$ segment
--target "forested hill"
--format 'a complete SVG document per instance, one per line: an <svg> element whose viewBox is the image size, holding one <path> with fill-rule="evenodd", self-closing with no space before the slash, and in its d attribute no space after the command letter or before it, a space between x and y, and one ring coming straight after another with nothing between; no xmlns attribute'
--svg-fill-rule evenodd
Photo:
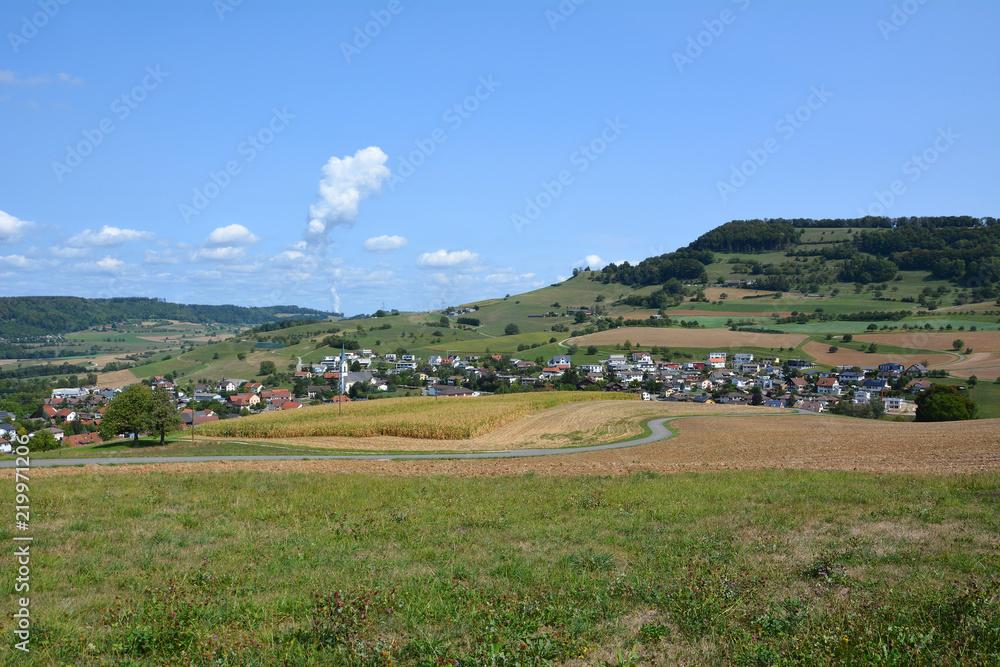
<svg viewBox="0 0 1000 667"><path fill-rule="evenodd" d="M982 298L991 298L1000 277L1000 221L993 217L941 216L896 218L872 217L857 219L777 219L732 221L705 233L691 244L674 252L646 259L635 265L607 265L592 279L638 287L664 284L672 280L683 282L708 282L708 265L734 261L733 254L750 255L744 259L755 269L751 272L762 289L787 290L799 281L808 285L838 282L883 282L893 279L898 270L927 271L932 277L983 289ZM845 228L857 233L839 242L801 244L805 230ZM789 258L784 266L774 262L763 264L752 257L756 254L781 252ZM794 260L804 263L813 258L822 264L822 271L805 272L794 264Z"/></svg>
<svg viewBox="0 0 1000 667"><path fill-rule="evenodd" d="M190 305L171 303L157 299L134 297L99 299L53 296L33 296L29 297L0 297L0 338L13 338L67 333L129 320L175 320L199 323L257 325L289 317L315 319L323 319L336 314L312 309L286 305L263 307L244 307L232 305Z"/></svg>

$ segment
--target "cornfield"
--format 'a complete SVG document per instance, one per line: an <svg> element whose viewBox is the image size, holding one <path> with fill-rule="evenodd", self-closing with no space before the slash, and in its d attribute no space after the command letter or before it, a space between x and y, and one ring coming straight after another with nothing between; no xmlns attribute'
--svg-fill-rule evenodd
<svg viewBox="0 0 1000 667"><path fill-rule="evenodd" d="M601 400L636 400L633 395L608 394L584 392L547 392L543 393L466 398L435 399L430 397L391 399L346 403L340 415L336 405L315 406L287 412L276 412L206 424L197 428L198 435L254 439L335 436L358 437L392 436L439 440L468 439L491 432L535 412L568 403Z"/></svg>

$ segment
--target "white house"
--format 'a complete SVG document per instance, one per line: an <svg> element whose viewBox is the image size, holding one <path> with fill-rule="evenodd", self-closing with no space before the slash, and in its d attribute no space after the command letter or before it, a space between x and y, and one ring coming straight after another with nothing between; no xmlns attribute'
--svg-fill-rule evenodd
<svg viewBox="0 0 1000 667"><path fill-rule="evenodd" d="M570 356L562 355L556 355L549 361L551 366L565 365L572 366L572 361Z"/></svg>
<svg viewBox="0 0 1000 667"><path fill-rule="evenodd" d="M755 356L751 353L738 353L734 355L734 365L747 364L753 362Z"/></svg>

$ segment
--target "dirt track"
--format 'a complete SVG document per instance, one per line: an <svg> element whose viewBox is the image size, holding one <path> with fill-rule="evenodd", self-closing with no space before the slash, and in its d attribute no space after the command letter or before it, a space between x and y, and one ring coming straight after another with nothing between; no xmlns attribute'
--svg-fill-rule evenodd
<svg viewBox="0 0 1000 667"><path fill-rule="evenodd" d="M478 477L525 474L531 472L548 475L622 475L640 471L666 473L747 469L793 469L936 475L1000 472L1000 419L928 424L879 422L847 418L789 415L682 420L674 423L680 431L679 435L664 442L624 449L530 459L414 461L302 461L133 465L35 469L34 476L85 474L97 475L239 471L377 474L407 476L441 475ZM0 477L13 475L6 470Z"/></svg>

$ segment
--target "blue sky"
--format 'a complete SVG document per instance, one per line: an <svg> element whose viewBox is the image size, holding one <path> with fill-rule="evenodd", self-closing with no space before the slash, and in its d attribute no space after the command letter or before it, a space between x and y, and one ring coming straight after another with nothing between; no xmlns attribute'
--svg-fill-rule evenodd
<svg viewBox="0 0 1000 667"><path fill-rule="evenodd" d="M291 304L360 313L383 307L420 310L532 289L568 277L574 267L638 260L685 245L707 230L732 219L780 217L858 217L862 214L998 216L1000 135L1000 2L768 2L756 0L697 2L418 2L348 2L7 0L0 7L0 289L3 295L153 296L186 303Z"/></svg>

